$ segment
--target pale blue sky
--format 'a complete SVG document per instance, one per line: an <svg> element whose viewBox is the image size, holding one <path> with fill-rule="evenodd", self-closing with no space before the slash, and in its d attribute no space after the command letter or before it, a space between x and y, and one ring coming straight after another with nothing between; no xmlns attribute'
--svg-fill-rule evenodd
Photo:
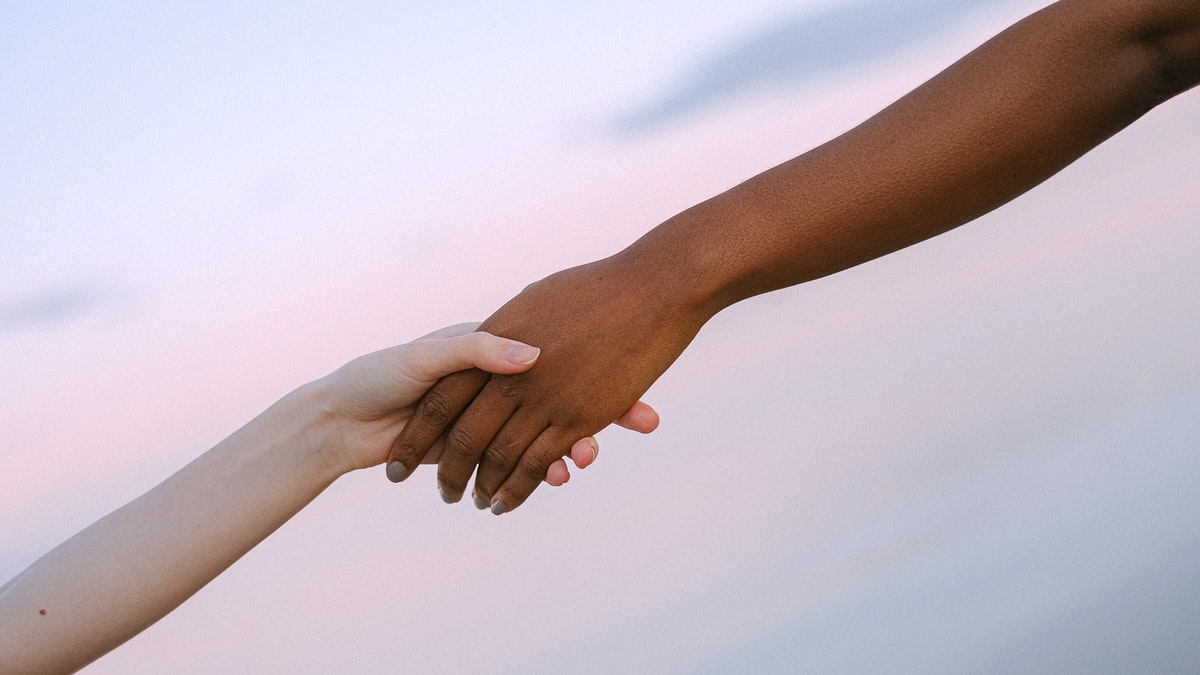
<svg viewBox="0 0 1200 675"><path fill-rule="evenodd" d="M1191 94L1167 105L1031 194L960 231L832 278L748 302L719 316L647 397L663 411L665 425L650 438L605 431L601 461L562 490L541 490L522 511L499 519L439 502L430 471L397 488L373 471L348 477L183 608L93 667L92 672L498 671L503 672L1115 672L1195 669L1200 515L1191 488L1200 477L1200 353L1196 101ZM64 10L29 4L0 6L0 367L0 477L0 577L6 578L87 523L146 489L292 388L363 352L490 312L533 279L612 252L671 214L842 131L1043 2L888 2L896 30L816 71L779 46L813 31L860 40L845 22L880 3L762 1L742 3L489 3L211 4L193 11L143 2ZM614 123L642 116L638 134L613 134Z"/></svg>

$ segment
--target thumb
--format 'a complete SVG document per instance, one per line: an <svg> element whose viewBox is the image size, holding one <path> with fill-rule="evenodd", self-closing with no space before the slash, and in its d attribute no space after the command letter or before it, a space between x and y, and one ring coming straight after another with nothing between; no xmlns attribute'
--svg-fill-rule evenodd
<svg viewBox="0 0 1200 675"><path fill-rule="evenodd" d="M474 332L452 337L417 340L409 345L413 376L420 380L434 381L451 373L474 367L493 373L508 374L525 371L535 363L540 353L539 349L514 340L498 337L486 332Z"/></svg>

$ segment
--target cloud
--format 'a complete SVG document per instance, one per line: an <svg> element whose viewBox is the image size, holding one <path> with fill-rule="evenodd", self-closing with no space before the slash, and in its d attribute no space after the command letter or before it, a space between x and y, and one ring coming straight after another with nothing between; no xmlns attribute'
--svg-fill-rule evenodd
<svg viewBox="0 0 1200 675"><path fill-rule="evenodd" d="M696 61L683 76L660 96L618 117L611 126L614 134L620 136L642 133L740 97L772 89L795 87L842 72L874 64L947 32L977 8L1005 4L1005 0L867 0L849 4L841 3L820 11L777 21Z"/></svg>
<svg viewBox="0 0 1200 675"><path fill-rule="evenodd" d="M96 287L90 284L79 283L74 285L46 288L7 298L0 298L0 333L65 322L87 313L105 302L105 295Z"/></svg>

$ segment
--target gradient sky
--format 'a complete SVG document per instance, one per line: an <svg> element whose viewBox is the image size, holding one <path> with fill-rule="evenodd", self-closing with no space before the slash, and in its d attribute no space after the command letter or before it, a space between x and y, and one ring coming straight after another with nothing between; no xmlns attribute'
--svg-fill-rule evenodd
<svg viewBox="0 0 1200 675"><path fill-rule="evenodd" d="M542 488L521 511L499 518L439 502L431 469L396 487L375 470L349 476L179 610L91 668L89 672L847 672L1184 672L1200 670L1200 509L1194 495L1200 469L1200 309L1196 92L1170 102L1027 196L956 232L830 278L746 302L718 316L647 397L665 418L653 436L604 431L601 461L562 489ZM482 318L536 278L616 251L665 218L852 126L1043 2L666 2L651 3L472 3L211 4L193 11L139 2L55 10L31 3L0 6L0 356L0 577L7 579L80 528L147 489L288 391L358 355L454 322ZM816 64L792 46L810 34L847 48ZM864 44L860 19L886 9L895 18Z"/></svg>

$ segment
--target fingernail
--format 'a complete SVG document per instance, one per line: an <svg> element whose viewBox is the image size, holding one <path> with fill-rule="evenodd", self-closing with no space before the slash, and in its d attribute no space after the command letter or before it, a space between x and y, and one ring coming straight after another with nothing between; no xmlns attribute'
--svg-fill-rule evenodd
<svg viewBox="0 0 1200 675"><path fill-rule="evenodd" d="M503 502L499 500L495 500L491 505L491 512L495 515L501 515L506 512L507 508Z"/></svg>
<svg viewBox="0 0 1200 675"><path fill-rule="evenodd" d="M475 507L480 510L485 510L489 508L487 501L477 494L475 490L472 490L472 496Z"/></svg>
<svg viewBox="0 0 1200 675"><path fill-rule="evenodd" d="M438 489L439 493L443 501L448 504L452 504L457 502L458 500L451 497L451 495L445 490L446 489L439 484Z"/></svg>
<svg viewBox="0 0 1200 675"><path fill-rule="evenodd" d="M593 456L593 463L598 457L598 442L594 438L590 440L590 444L592 448Z"/></svg>
<svg viewBox="0 0 1200 675"><path fill-rule="evenodd" d="M518 343L510 344L506 349L505 356L506 360L515 365L527 365L532 363L537 359L540 354L540 349L530 346Z"/></svg>
<svg viewBox="0 0 1200 675"><path fill-rule="evenodd" d="M400 482L404 478L408 471L404 464L398 461L393 461L386 466L386 474L389 480L395 483Z"/></svg>

